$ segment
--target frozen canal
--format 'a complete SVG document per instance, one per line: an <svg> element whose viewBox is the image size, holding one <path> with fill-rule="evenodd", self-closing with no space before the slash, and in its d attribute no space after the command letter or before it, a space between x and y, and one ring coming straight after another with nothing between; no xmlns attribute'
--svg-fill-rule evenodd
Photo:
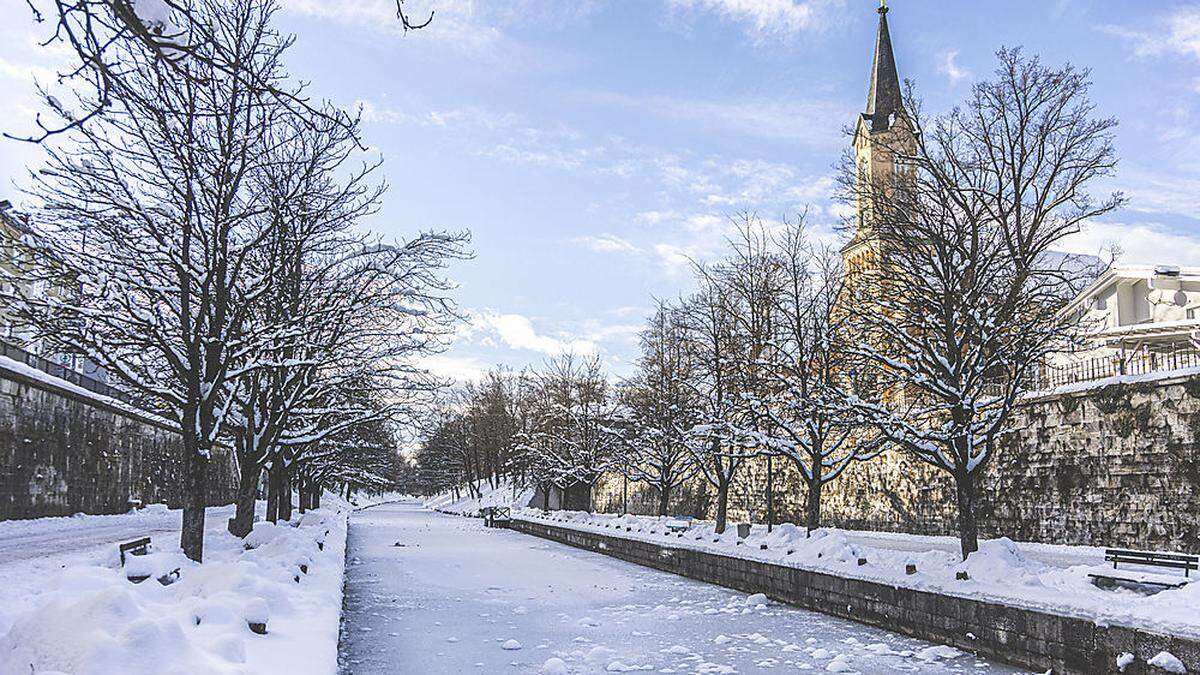
<svg viewBox="0 0 1200 675"><path fill-rule="evenodd" d="M385 505L358 512L351 518L340 663L343 674L362 675L389 673L593 673L600 672L745 673L805 670L870 673L1007 673L1016 671L954 650L815 613L774 604L758 605L743 594L510 531L484 529L480 521L426 512L416 502Z"/></svg>

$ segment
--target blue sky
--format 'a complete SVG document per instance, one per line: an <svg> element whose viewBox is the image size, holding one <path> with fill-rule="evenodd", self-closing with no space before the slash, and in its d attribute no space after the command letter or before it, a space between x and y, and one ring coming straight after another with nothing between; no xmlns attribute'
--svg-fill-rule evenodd
<svg viewBox="0 0 1200 675"><path fill-rule="evenodd" d="M384 156L388 192L383 210L368 226L395 237L430 228L471 229L477 258L454 266L462 308L469 318L449 351L429 363L442 374L464 377L498 363L533 366L562 351L600 354L614 374L627 374L636 355L636 334L655 297L672 297L688 289L687 260L719 256L731 216L746 210L775 221L807 209L818 232L832 238L841 209L830 200L835 163L849 142L844 133L864 104L877 19L871 0L643 0L619 2L550 0L406 0L414 16L437 10L429 29L402 35L392 15L392 0L284 0L278 25L298 37L288 64L320 96L364 108L366 141ZM969 2L893 0L889 19L901 76L914 79L930 111L944 110L966 95L973 80L989 76L997 47L1019 45L1053 63L1069 62L1092 69L1099 112L1118 117L1119 175L1099 188L1124 190L1131 204L1063 245L1071 251L1095 253L1108 243L1122 246L1125 262L1200 264L1200 3L1088 0ZM12 0L0 12L0 122L6 131L28 130L34 108L31 77L46 77L57 56L35 46L44 29L33 25L23 3ZM38 160L35 148L0 140L0 197L20 201L12 186L24 165Z"/></svg>

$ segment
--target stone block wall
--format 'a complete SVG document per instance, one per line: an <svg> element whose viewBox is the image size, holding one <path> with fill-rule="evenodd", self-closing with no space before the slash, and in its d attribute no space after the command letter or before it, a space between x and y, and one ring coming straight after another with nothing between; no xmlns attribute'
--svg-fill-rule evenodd
<svg viewBox="0 0 1200 675"><path fill-rule="evenodd" d="M151 416L134 413L125 408L48 381L0 366L0 519L43 517L83 512L96 514L125 512L133 498L145 504L163 502L174 508L182 506L185 467L181 436L168 424ZM230 448L216 448L210 463L209 496L211 504L232 503L237 482L236 461Z"/></svg>
<svg viewBox="0 0 1200 675"><path fill-rule="evenodd" d="M1008 536L1013 540L1200 552L1200 375L1122 383L1032 399L1019 406L1010 432L987 468L980 487L980 532L985 537ZM900 451L890 451L874 460L850 466L840 479L826 486L823 496L823 523L841 527L929 534L953 534L957 531L953 483L947 475ZM766 521L765 459L748 460L730 494L730 519ZM776 522L802 522L806 492L796 470L783 458L774 459ZM712 517L712 490L697 482L679 491L671 512ZM622 478L610 475L598 486L597 509L620 511ZM654 491L635 484L628 502L633 513L654 513Z"/></svg>
<svg viewBox="0 0 1200 675"><path fill-rule="evenodd" d="M672 573L750 593L764 593L772 599L941 644L947 644L1039 672L1087 675L1122 672L1128 675L1149 672L1145 662L1165 649L1181 659L1191 672L1200 667L1200 641L1158 634L1130 627L1097 624L1089 620L856 579L772 563L582 531L556 525L553 521L516 518L509 524L510 529ZM1123 671L1116 669L1116 656L1126 652L1136 655L1136 661Z"/></svg>

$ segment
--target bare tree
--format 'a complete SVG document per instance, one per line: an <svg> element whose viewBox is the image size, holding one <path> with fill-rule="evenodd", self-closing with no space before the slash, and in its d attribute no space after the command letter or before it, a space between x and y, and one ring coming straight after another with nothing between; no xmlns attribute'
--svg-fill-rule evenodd
<svg viewBox="0 0 1200 675"><path fill-rule="evenodd" d="M186 62L193 77L180 78L173 67L124 41L111 45L124 70L120 97L100 89L80 97L106 109L103 117L71 129L69 149L48 149L48 169L35 175L38 220L44 226L35 243L48 268L78 281L78 293L51 299L24 298L21 304L29 318L66 351L89 357L180 425L187 462L187 484L181 545L191 559L202 559L208 459L225 421L239 376L260 365L253 358L270 335L248 317L265 287L249 276L251 258L271 229L257 180L284 139L270 133L289 111L271 103L274 99L257 83L281 81L280 56L285 44L269 26L270 13L259 2L247 1L207 6L197 20L221 37L220 49L238 53L239 78L214 70L204 59ZM215 51L213 43L205 42L196 49Z"/></svg>
<svg viewBox="0 0 1200 675"><path fill-rule="evenodd" d="M1109 212L1123 202L1120 194L1095 202L1086 191L1095 179L1111 174L1116 162L1112 118L1097 118L1089 95L1089 74L1069 65L1054 69L1016 50L1001 50L994 79L977 84L963 106L934 119L925 119L910 88L905 113L916 137L912 148L892 148L900 168L894 181L864 180L851 165L843 170L842 181L851 196L868 205L875 220L885 272L880 282L856 289L855 318L859 331L879 338L861 341L854 349L880 372L879 396L850 398L854 411L868 419L886 439L953 477L956 489L962 556L977 550L977 480L992 457L1021 394L1035 384L1036 371L1046 356L1072 338L1074 324L1058 310L1090 277L1070 256L1053 255L1052 248L1090 219Z"/></svg>
<svg viewBox="0 0 1200 675"><path fill-rule="evenodd" d="M136 63L153 63L175 77L201 87L209 76L235 81L244 88L260 91L271 97L275 103L306 119L324 118L326 122L348 123L348 119L311 103L300 88L243 68L241 61L244 55L226 39L221 26L209 19L215 13L230 9L223 0L25 0L35 22L54 27L42 45L63 45L76 56L74 66L57 76L59 82L92 90L96 94L80 101L78 111L69 111L55 100L55 111L65 114L51 124L37 116L38 133L19 139L37 143L80 126L103 114L112 101L138 95ZM404 7L404 0L396 0L396 15L405 31L425 28L433 19L432 11L424 21L414 21ZM275 0L238 1L239 6L248 13L270 17L278 9ZM281 40L284 48L293 41L291 37ZM138 54L137 62L129 61L130 54Z"/></svg>
<svg viewBox="0 0 1200 675"><path fill-rule="evenodd" d="M750 432L759 436L758 444L768 446L789 459L798 468L806 487L805 525L809 532L820 526L822 488L839 477L853 461L875 457L879 443L867 436L859 416L844 409L841 392L851 375L852 365L847 353L847 316L837 308L845 287L838 253L808 241L803 217L795 224L788 224L773 238L774 252L782 280L775 299L775 329L763 358L763 369L769 382L766 395L751 399L751 406L762 422Z"/></svg>
<svg viewBox="0 0 1200 675"><path fill-rule="evenodd" d="M752 404L766 395L774 381L765 357L770 349L777 327L776 310L783 280L781 265L772 246L771 235L766 224L754 214L744 214L735 220L737 233L728 241L729 253L726 259L711 270L726 290L732 307L730 315L735 329L734 341L737 346L729 355L734 380L735 404L730 422L736 430L737 437L746 448L754 448L766 463L766 521L770 530L775 520L775 458L781 453L774 443L758 443L766 429L767 418L757 413Z"/></svg>
<svg viewBox="0 0 1200 675"><path fill-rule="evenodd" d="M592 490L601 476L613 467L618 453L619 442L607 429L611 429L616 415L616 408L609 384L596 357L582 358L567 354L551 361L545 371L536 376L536 391L531 405L532 427L525 439L525 450L531 454L532 470L537 480L544 485L553 485L567 492L581 488L586 490L586 511L592 509Z"/></svg>
<svg viewBox="0 0 1200 675"><path fill-rule="evenodd" d="M700 474L717 492L715 526L718 533L724 532L727 522L729 490L744 462L754 454L754 450L739 447L738 423L745 404L738 394L738 376L735 361L738 348L737 329L733 315L736 309L728 288L714 272L698 265L699 290L684 302L683 309L687 327L686 346L695 374L688 383L695 397L697 422L691 431L697 441L687 445Z"/></svg>
<svg viewBox="0 0 1200 675"><path fill-rule="evenodd" d="M687 384L692 372L689 353L684 344L687 329L681 311L667 303L660 302L648 326L641 334L641 355L638 375L620 388L619 395L622 405L620 421L612 431L621 441L629 455L619 465L623 474L630 480L649 484L658 494L658 515L667 516L673 491L695 476L697 471L690 446L698 441L690 431L695 425L693 393Z"/></svg>

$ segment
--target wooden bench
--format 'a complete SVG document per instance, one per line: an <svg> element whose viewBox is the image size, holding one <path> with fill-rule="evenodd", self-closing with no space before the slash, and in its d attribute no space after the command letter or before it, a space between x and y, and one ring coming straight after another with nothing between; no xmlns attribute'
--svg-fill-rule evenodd
<svg viewBox="0 0 1200 675"><path fill-rule="evenodd" d="M151 537L145 537L125 543L119 544L120 560L122 567L125 565L127 554L133 556L139 556L148 554L151 543Z"/></svg>
<svg viewBox="0 0 1200 675"><path fill-rule="evenodd" d="M1104 561L1113 563L1113 570L1117 569L1119 564L1132 564L1141 566L1180 570L1184 571L1185 579L1175 582L1139 577L1131 572L1123 575L1089 574L1094 584L1129 584L1137 586L1153 586L1165 589L1182 587L1190 582L1190 571L1200 570L1200 555L1190 554L1167 553L1108 548L1105 552Z"/></svg>
<svg viewBox="0 0 1200 675"><path fill-rule="evenodd" d="M144 537L139 539L119 544L120 560L122 568L126 565L127 556L144 556L150 552L151 542L151 537ZM176 568L156 579L164 586L176 582L180 577L180 568ZM131 582L137 584L149 579L149 575L139 575L125 577Z"/></svg>

